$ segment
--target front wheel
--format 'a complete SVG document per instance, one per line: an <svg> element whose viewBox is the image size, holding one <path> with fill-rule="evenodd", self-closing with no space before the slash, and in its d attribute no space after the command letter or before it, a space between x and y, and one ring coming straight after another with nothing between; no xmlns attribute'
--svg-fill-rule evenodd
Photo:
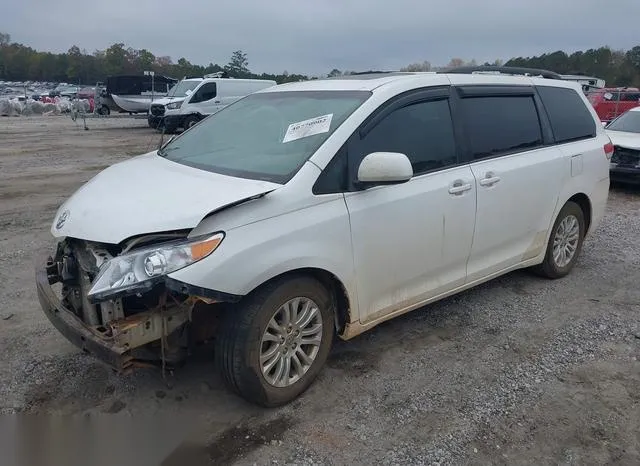
<svg viewBox="0 0 640 466"><path fill-rule="evenodd" d="M315 379L325 363L332 345L334 330L334 313L332 296L322 284L312 277L298 276L279 280L267 285L250 295L234 309L230 309L219 335L216 350L216 361L226 383L230 388L248 401L267 407L283 405L293 400L303 393Z"/></svg>
<svg viewBox="0 0 640 466"><path fill-rule="evenodd" d="M183 124L183 127L185 131L196 125L200 120L196 115L191 115L187 117L186 117Z"/></svg>
<svg viewBox="0 0 640 466"><path fill-rule="evenodd" d="M546 254L543 262L535 269L539 274L552 279L560 278L566 276L574 266L581 251L585 233L585 226L584 213L579 205L571 201L566 203L560 212L555 222L548 242Z"/></svg>

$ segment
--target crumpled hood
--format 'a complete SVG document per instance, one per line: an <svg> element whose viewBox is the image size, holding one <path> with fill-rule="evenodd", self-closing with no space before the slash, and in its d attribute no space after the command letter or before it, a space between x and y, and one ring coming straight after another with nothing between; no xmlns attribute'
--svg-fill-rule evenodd
<svg viewBox="0 0 640 466"><path fill-rule="evenodd" d="M116 244L135 235L193 228L209 213L225 206L267 193L282 185L269 182L239 178L213 173L179 164L162 158L155 151L114 165L106 169L87 182L60 207L53 222L51 230L54 237L71 237L105 243Z"/></svg>
<svg viewBox="0 0 640 466"><path fill-rule="evenodd" d="M606 130L607 134L611 140L614 145L630 149L640 150L640 133L636 133L616 131Z"/></svg>

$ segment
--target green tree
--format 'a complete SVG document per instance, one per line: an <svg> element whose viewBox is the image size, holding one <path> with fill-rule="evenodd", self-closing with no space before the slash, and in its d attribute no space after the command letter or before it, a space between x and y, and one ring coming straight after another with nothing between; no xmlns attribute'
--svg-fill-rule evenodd
<svg viewBox="0 0 640 466"><path fill-rule="evenodd" d="M152 70L155 62L156 58L153 53L145 49L138 50L138 59L139 67L143 70Z"/></svg>
<svg viewBox="0 0 640 466"><path fill-rule="evenodd" d="M426 72L431 71L432 67L430 62L426 61L421 62L423 63L414 63L400 69L400 71L405 72Z"/></svg>
<svg viewBox="0 0 640 466"><path fill-rule="evenodd" d="M628 51L626 53L626 58L631 65L639 71L640 71L640 45L634 47Z"/></svg>
<svg viewBox="0 0 640 466"><path fill-rule="evenodd" d="M224 68L227 73L232 77L239 78L243 78L247 77L251 75L250 71L248 67L249 62L246 54L240 50L234 51L229 62Z"/></svg>
<svg viewBox="0 0 640 466"><path fill-rule="evenodd" d="M116 43L109 47L105 52L105 70L106 74L115 75L120 74L124 71L127 58L127 53L124 43Z"/></svg>

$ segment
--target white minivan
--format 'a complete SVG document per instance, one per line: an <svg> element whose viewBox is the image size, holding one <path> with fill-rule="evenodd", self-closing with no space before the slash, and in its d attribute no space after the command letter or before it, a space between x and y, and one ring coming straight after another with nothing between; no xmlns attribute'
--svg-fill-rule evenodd
<svg viewBox="0 0 640 466"><path fill-rule="evenodd" d="M146 363L174 365L183 361L198 342L213 341L216 363L229 387L250 401L271 407L294 400L312 383L326 361L335 335L347 340L391 318L520 268L531 268L547 278L565 277L576 264L585 237L603 218L609 190L609 161L614 148L577 83L539 77L450 73L387 73L293 83L263 89L233 103L154 151L111 166L84 185L58 209L51 231L58 240L57 250L38 266L36 277L39 300L48 319L73 343L121 372Z"/></svg>
<svg viewBox="0 0 640 466"><path fill-rule="evenodd" d="M276 85L276 81L257 79L238 79L206 76L202 78L186 78L176 85L176 95L170 92L170 96L153 102L150 106L148 119L150 126L163 128L166 133L173 133L179 128L188 129L207 116L217 112L226 106L254 92Z"/></svg>

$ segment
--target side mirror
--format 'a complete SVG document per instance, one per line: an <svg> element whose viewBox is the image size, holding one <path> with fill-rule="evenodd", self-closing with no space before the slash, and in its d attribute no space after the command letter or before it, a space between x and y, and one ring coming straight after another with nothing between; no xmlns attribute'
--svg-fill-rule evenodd
<svg viewBox="0 0 640 466"><path fill-rule="evenodd" d="M385 152L375 152L367 155L362 161L359 166L357 176L357 181L366 185L374 184L378 185L397 184L409 181L413 176L413 171L411 163L407 156L401 153Z"/></svg>

